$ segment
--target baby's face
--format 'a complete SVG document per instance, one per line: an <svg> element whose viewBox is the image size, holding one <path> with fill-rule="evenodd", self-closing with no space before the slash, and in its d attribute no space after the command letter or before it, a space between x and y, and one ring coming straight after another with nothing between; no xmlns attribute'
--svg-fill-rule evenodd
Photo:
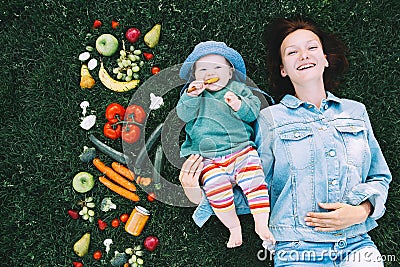
<svg viewBox="0 0 400 267"><path fill-rule="evenodd" d="M195 66L195 70L194 74L196 80L201 81L205 81L212 78L218 78L220 79L216 82L205 86L210 91L218 91L225 87L228 83L232 76L233 71L228 61L223 56L214 54L210 54L203 57L196 61Z"/></svg>

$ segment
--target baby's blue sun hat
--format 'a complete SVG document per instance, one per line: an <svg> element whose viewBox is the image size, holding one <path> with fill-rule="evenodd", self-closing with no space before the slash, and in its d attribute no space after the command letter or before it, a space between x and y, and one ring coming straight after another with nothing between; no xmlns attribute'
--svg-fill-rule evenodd
<svg viewBox="0 0 400 267"><path fill-rule="evenodd" d="M209 41L205 41L197 44L191 54L187 57L182 66L180 70L179 76L183 79L188 81L193 79L192 71L194 63L199 59L204 56L211 54L215 54L220 55L224 57L233 65L234 69L234 78L239 81L244 82L246 81L246 69L244 61L241 55L235 50L229 47L223 42Z"/></svg>

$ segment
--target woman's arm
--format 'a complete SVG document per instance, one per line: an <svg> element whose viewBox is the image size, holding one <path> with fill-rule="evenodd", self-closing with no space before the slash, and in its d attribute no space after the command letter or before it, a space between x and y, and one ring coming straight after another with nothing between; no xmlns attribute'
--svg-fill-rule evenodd
<svg viewBox="0 0 400 267"><path fill-rule="evenodd" d="M198 155L191 155L184 163L181 170L179 178L182 185L185 193L188 198L191 202L195 204L199 204L202 198L202 191L199 184L199 179L201 172L203 168L202 157Z"/></svg>
<svg viewBox="0 0 400 267"><path fill-rule="evenodd" d="M364 222L372 212L371 212L373 208L370 202L367 200L356 206L343 203L317 203L321 208L333 211L327 212L308 212L305 220L307 225L315 227L314 230L324 232L344 229L350 226Z"/></svg>

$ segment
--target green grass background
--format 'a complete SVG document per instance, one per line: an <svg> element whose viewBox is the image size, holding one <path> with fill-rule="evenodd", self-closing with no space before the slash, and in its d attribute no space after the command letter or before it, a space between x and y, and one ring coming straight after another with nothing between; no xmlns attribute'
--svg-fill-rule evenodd
<svg viewBox="0 0 400 267"><path fill-rule="evenodd" d="M151 210L152 216L142 235L138 237L129 236L121 227L100 232L95 225L80 220L72 221L65 212L71 208L78 208L76 202L85 197L72 190L71 179L78 171L89 171L97 177L98 173L91 164L83 164L78 157L84 145L90 145L87 132L79 128L80 102L87 99L90 103L90 108L98 117L97 126L90 131L104 141L101 132L105 107L113 101L127 106L132 93L114 93L102 87L96 73L92 72L98 83L92 90L82 90L79 86L80 63L77 57L93 39L85 36L89 33L110 32L121 38L126 26L136 26L145 33L156 23L162 23L162 35L159 45L152 50L156 56L153 62L163 69L182 62L197 42L208 40L223 41L238 50L244 57L249 75L261 89L268 90L265 71L264 54L261 36L265 25L274 17L301 14L312 17L328 30L338 33L350 48L350 70L346 75L339 95L360 101L366 105L377 137L393 175L385 216L379 220L379 226L370 233L383 255L395 255L397 262L387 262L386 266L399 266L399 208L400 203L399 184L400 149L399 132L399 19L400 2L396 0L383 1L379 0L342 1L332 0L286 1L281 0L177 1L112 1L46 0L40 1L2 0L0 4L1 71L0 134L2 145L0 177L1 225L0 266L72 266L71 262L78 259L72 249L74 243L86 231L93 232L89 254L82 259L86 266L104 266L92 259L91 254L98 249L103 249L102 242L105 238L113 238L114 242L111 252L142 243L145 237L152 234L159 237L160 245L155 252L144 254L145 266L270 266L270 262L257 260L260 243L254 231L251 216L241 216L245 242L240 248L229 250L224 247L229 233L214 217L202 228L196 227L191 219L193 208L172 207L156 201L151 203L141 199L140 204ZM96 214L109 222L123 212L130 212L134 204L113 194L98 183L87 195L94 196L97 204L106 196L111 196L118 206L117 210L105 214L96 208ZM163 120L178 99L178 90L165 96L166 106L150 116L147 131L151 131L159 121ZM165 163L162 175L177 183L178 169ZM95 18L103 21L103 27L96 32L90 29ZM121 22L121 27L116 30L111 29L110 24L113 19ZM150 77L149 65L142 72L142 81ZM120 151L121 142L107 142ZM99 154L104 161L111 163L111 159ZM139 193L144 200L145 194L140 189Z"/></svg>

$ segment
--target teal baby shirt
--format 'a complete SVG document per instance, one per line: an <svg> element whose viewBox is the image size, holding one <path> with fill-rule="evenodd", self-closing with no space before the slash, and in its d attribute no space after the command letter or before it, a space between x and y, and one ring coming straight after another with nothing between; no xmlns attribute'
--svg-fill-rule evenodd
<svg viewBox="0 0 400 267"><path fill-rule="evenodd" d="M177 113L180 119L185 122L186 139L182 145L180 153L182 157L192 154L198 154L208 158L213 158L227 155L244 148L248 146L255 146L252 140L254 131L252 127L251 122L255 121L259 113L260 107L260 101L258 97L252 94L251 90L243 83L235 81L231 81L225 88L215 92L204 90L198 97L191 97L185 92L181 97L177 106ZM235 93L242 101L240 109L236 112L229 106L225 103L224 96L229 90Z"/></svg>

